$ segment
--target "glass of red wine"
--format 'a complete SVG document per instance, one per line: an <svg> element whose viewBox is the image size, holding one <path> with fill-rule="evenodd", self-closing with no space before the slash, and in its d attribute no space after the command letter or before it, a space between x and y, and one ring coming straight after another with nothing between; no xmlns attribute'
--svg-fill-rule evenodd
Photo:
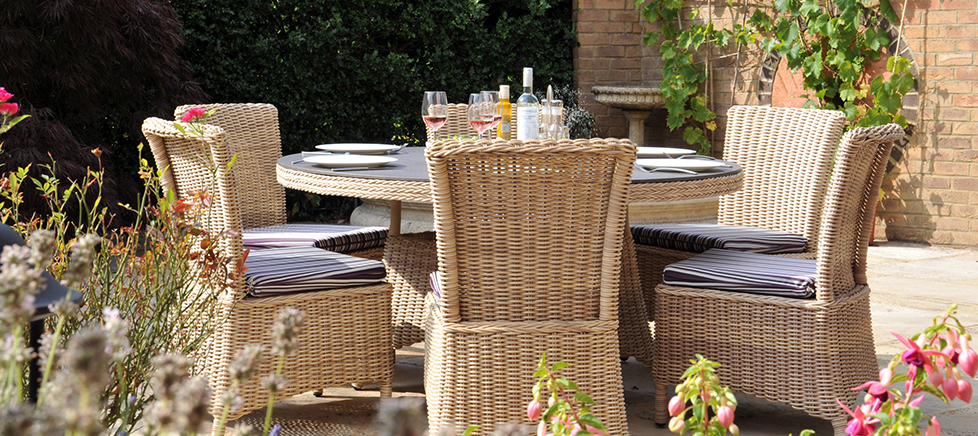
<svg viewBox="0 0 978 436"><path fill-rule="evenodd" d="M435 140L438 141L437 131L447 122L448 114L448 107L446 94L442 91L425 91L422 106L422 117L425 124L429 128L434 132Z"/></svg>
<svg viewBox="0 0 978 436"><path fill-rule="evenodd" d="M477 133L480 139L482 134L490 128L493 122L496 110L487 94L480 93L472 93L469 97L467 109L467 115L469 123Z"/></svg>

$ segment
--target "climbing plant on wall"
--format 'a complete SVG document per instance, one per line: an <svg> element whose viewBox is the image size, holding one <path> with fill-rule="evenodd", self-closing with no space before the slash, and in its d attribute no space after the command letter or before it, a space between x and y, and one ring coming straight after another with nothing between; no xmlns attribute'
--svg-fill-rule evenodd
<svg viewBox="0 0 978 436"><path fill-rule="evenodd" d="M707 90L712 48L723 48L735 43L740 47L752 47L768 53L777 53L785 60L790 71L801 72L807 107L842 110L846 113L850 127L878 125L894 122L906 127L908 123L901 113L902 97L914 87L911 61L889 52L890 38L880 26L883 17L897 23L898 19L888 0L881 0L877 3L866 0L776 0L768 4L745 4L738 20L726 28L715 26L712 2L675 0L634 0L646 21L659 24L659 30L647 32L644 39L646 45L659 45L663 63L661 89L668 102L667 126L673 130L684 127L683 136L689 144L699 144L705 152L710 149L706 134L716 128L715 117L708 100L710 95ZM866 65L887 55L887 76L867 77ZM700 8L705 6L706 18L699 19Z"/></svg>

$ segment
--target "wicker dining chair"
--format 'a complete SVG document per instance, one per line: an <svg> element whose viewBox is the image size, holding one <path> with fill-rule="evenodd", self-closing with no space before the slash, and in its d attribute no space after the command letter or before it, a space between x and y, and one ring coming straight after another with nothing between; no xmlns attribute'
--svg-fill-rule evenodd
<svg viewBox="0 0 978 436"><path fill-rule="evenodd" d="M391 286L384 282L384 268L381 262L310 247L253 250L246 257L244 274L237 274L226 290L217 290L217 319L222 320L195 358L199 371L208 377L213 392L211 413L216 419L222 415L221 395L231 384L227 365L248 344L271 345L273 324L281 308L293 307L305 313L306 322L299 338L301 345L285 362L282 375L289 383L277 396L284 398L334 385L353 382L380 382L380 397L390 397L393 368L390 315ZM219 126L203 125L203 135L185 134L174 127L174 121L148 117L143 123L142 130L161 170L163 187L174 192L179 199L203 190L209 192L211 207L205 220L210 231L226 233L221 247L231 260L245 256L241 233L243 227L241 181L232 163L233 157L246 152L235 143L225 141L227 135ZM231 420L267 404L268 392L260 384L261 376L275 371L276 359L266 357L257 367L256 376L238 391L244 403L229 416Z"/></svg>
<svg viewBox="0 0 978 436"><path fill-rule="evenodd" d="M893 141L905 135L897 124L883 126L850 130L843 136L822 210L816 259L800 259L716 249L667 267L665 282L655 288L655 332L652 373L656 388L655 421L663 425L667 419L667 384L676 384L696 352L722 365L717 371L721 382L736 391L779 402L832 422L836 436L844 436L847 415L836 402L837 397L851 407L859 395L851 388L877 377L878 367L875 353L870 308L870 291L866 276L866 258L877 196ZM787 277L787 269L804 269L805 273ZM791 290L783 286L786 282L804 283ZM790 298L787 293L800 297L812 292L811 298ZM727 274L740 268L743 275Z"/></svg>
<svg viewBox="0 0 978 436"><path fill-rule="evenodd" d="M246 247L255 249L312 245L329 250L366 258L378 260L382 259L388 228L376 227L323 224L287 223L287 213L284 188L276 182L276 162L281 156L281 143L277 109L271 104L250 104L225 104L185 105L177 107L174 114L177 121L192 108L199 107L205 110L215 110L206 123L221 127L227 133L227 141L240 151L235 160L234 169L239 186L239 201L244 229L244 243Z"/></svg>
<svg viewBox="0 0 978 436"><path fill-rule="evenodd" d="M433 434L447 426L484 425L480 431L488 434L497 423L528 422L524 406L533 398L531 389L536 380L531 376L544 351L549 362L562 361L572 364L564 373L596 401L593 411L615 436L627 434L618 346L618 283L628 190L636 146L628 140L594 139L569 141L441 141L427 148L426 157L432 186L439 267L428 296L429 312L426 322L424 383L428 408L429 431Z"/></svg>
<svg viewBox="0 0 978 436"><path fill-rule="evenodd" d="M783 232L772 245L779 245L778 239L795 235L803 241L795 253L783 254L792 257L814 258L817 251L820 217L833 163L833 156L840 140L846 119L842 112L825 110L750 106L734 106L727 111L728 118L724 142L723 159L741 165L745 174L743 188L732 194L721 196L716 225L657 225L632 225L642 291L648 313L653 313L655 287L662 282L663 269L669 264L692 257L708 248L710 244L674 244L676 234L683 235L685 240L701 242L706 238L718 248L717 239L703 237L703 233L729 232L739 237L747 236L750 243L757 232L743 227ZM664 239L657 231L664 229L674 234ZM651 245L664 240L668 243ZM742 226L734 230L729 226ZM762 244L767 249L772 244Z"/></svg>

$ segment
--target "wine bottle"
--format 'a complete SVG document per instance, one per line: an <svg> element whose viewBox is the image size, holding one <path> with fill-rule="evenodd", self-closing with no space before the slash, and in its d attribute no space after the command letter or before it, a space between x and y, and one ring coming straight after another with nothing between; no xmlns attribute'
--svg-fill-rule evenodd
<svg viewBox="0 0 978 436"><path fill-rule="evenodd" d="M533 94L533 72L532 68L523 68L523 92L517 101L517 140L531 140L538 139L539 132L540 102Z"/></svg>
<svg viewBox="0 0 978 436"><path fill-rule="evenodd" d="M502 118L497 130L497 138L505 140L511 140L511 115L510 90L508 85L500 85L499 94L499 104Z"/></svg>

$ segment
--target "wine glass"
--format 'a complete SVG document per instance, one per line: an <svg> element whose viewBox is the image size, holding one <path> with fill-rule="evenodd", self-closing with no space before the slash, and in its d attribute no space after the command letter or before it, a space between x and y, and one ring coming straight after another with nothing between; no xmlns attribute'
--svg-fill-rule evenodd
<svg viewBox="0 0 978 436"><path fill-rule="evenodd" d="M502 119L502 109L499 103L499 91L480 91L484 96L484 100L489 102L494 109L493 114L493 120L490 125L489 130L496 128L500 123Z"/></svg>
<svg viewBox="0 0 978 436"><path fill-rule="evenodd" d="M448 112L447 98L445 92L441 91L425 91L422 106L422 118L427 127L433 131L435 136L435 141L439 140L438 139L437 131L447 122Z"/></svg>
<svg viewBox="0 0 978 436"><path fill-rule="evenodd" d="M480 140L482 134L489 129L493 121L496 110L492 105L488 96L482 93L472 93L469 97L467 111L467 115L469 123L477 133Z"/></svg>

